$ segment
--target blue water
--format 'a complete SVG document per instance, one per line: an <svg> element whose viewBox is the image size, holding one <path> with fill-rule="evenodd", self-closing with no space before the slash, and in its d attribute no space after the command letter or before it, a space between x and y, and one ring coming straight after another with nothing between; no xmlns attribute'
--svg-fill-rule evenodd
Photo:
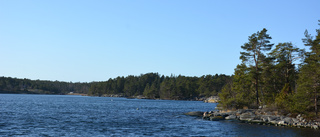
<svg viewBox="0 0 320 137"><path fill-rule="evenodd" d="M242 123L235 121L206 121L199 118L183 115L183 113L191 111L209 111L214 109L216 104L205 103L197 101L181 101L159 100L147 100L101 97L68 96L64 95L30 95L0 94L0 136L87 136L158 136L320 136L319 130L269 126L253 125Z"/></svg>

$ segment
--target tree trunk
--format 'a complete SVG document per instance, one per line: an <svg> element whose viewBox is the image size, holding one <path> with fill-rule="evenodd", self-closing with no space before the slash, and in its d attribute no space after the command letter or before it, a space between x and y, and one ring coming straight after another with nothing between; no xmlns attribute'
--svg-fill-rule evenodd
<svg viewBox="0 0 320 137"><path fill-rule="evenodd" d="M255 84L256 91L256 95L257 107L259 107L259 100L258 87L258 76L256 79L256 83L255 81L256 85Z"/></svg>
<svg viewBox="0 0 320 137"><path fill-rule="evenodd" d="M314 103L315 107L315 112L317 118L317 110L318 112L317 107L317 91L315 91L315 99L314 97L315 105Z"/></svg>
<svg viewBox="0 0 320 137"><path fill-rule="evenodd" d="M259 53L256 53L254 55L255 65L256 72L255 73L255 83L256 95L257 107L259 107L259 100L258 87L259 83L258 76L259 78L258 74L259 75L258 71L258 67ZM257 54L257 58L256 55L256 54Z"/></svg>

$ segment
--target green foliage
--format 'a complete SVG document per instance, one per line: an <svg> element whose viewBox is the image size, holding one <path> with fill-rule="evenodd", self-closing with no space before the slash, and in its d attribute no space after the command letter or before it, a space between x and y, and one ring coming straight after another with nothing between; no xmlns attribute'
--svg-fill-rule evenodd
<svg viewBox="0 0 320 137"><path fill-rule="evenodd" d="M259 88L261 76L261 69L262 71L261 64L262 64L265 57L264 52L271 50L273 44L270 44L270 39L273 39L267 33L267 29L264 28L264 29L253 34L248 38L249 42L245 43L241 48L245 51L239 53L241 54L240 58L242 61L242 63L247 63L250 67L252 70L249 72L253 74L252 81L254 85L255 89L256 97L256 103L258 106L259 102Z"/></svg>
<svg viewBox="0 0 320 137"><path fill-rule="evenodd" d="M92 95L115 94L123 93L126 96L143 95L148 98L155 99L159 98L162 99L168 99L183 100L194 99L198 97L209 95L215 95L220 92L226 81L231 79L231 76L221 75L209 75L203 76L199 78L197 77L175 76L161 76L157 73L148 73L138 76L118 77L114 79L110 79L107 81L94 83L91 85L90 92Z"/></svg>
<svg viewBox="0 0 320 137"><path fill-rule="evenodd" d="M227 81L231 79L231 77L226 75L208 75L200 77L189 77L178 75L180 76L171 76L169 77L161 76L157 73L148 73L146 74L142 74L139 76L135 76L119 77L106 81L86 83L79 83L52 81L44 81L36 80L36 81L25 79L20 79L0 77L0 93L30 93L53 94L66 94L70 92L79 93L83 93L94 96L102 96L108 94L120 94L128 97L132 96L143 95L148 98L155 99L159 98L164 99L169 99L184 100L195 99L199 97L212 95L216 95L220 91Z"/></svg>
<svg viewBox="0 0 320 137"><path fill-rule="evenodd" d="M262 105L275 106L279 110L284 110L293 113L303 113L309 116L317 116L320 96L320 29L317 29L317 34L314 39L306 30L304 40L305 46L311 47L309 53L295 47L290 43L280 43L270 52L265 54L261 51L269 51L273 45L267 40L272 39L266 33L265 28L261 32L255 33L249 37L249 42L240 47L246 51L241 53L242 64L237 66L232 83L225 86L219 95L221 99L220 106L227 108L240 108L245 106L252 107L255 101L264 104ZM297 69L294 63L300 59L304 59L302 64L300 64L300 70Z"/></svg>
<svg viewBox="0 0 320 137"><path fill-rule="evenodd" d="M236 99L235 96L236 95L232 89L232 81L228 83L222 88L222 91L218 94L220 98L220 103L219 105L224 108L227 109L231 108L235 108L237 104L238 103L234 100Z"/></svg>
<svg viewBox="0 0 320 137"><path fill-rule="evenodd" d="M295 109L298 111L314 111L316 115L318 111L319 101L318 103L319 98L320 86L320 29L317 29L317 34L314 40L310 33L309 35L307 30L305 33L305 38L303 40L306 46L310 47L310 52L305 53L306 57L303 64L302 65L300 70L299 79L297 83L298 85L298 89L295 99L296 97L296 100L304 99L300 101L302 102L296 102L295 106L298 107L302 107L305 109Z"/></svg>
<svg viewBox="0 0 320 137"><path fill-rule="evenodd" d="M276 106L280 109L287 109L289 106L289 101L290 103L288 95L290 91L290 88L289 83L286 83L285 85L279 94L277 94L275 101Z"/></svg>
<svg viewBox="0 0 320 137"><path fill-rule="evenodd" d="M220 103L221 103L223 107L228 109L231 108L240 108L252 106L254 102L254 92L253 85L251 81L252 74L250 74L250 68L248 68L244 63L242 64L237 66L235 70L235 74L233 77L233 81L226 85L224 87L222 91L219 95L220 99L221 99Z"/></svg>
<svg viewBox="0 0 320 137"><path fill-rule="evenodd" d="M50 81L33 80L27 79L20 79L8 77L0 77L0 93L16 93L37 94L65 94L71 92L83 93L87 93L90 87L90 83L74 83L70 82Z"/></svg>

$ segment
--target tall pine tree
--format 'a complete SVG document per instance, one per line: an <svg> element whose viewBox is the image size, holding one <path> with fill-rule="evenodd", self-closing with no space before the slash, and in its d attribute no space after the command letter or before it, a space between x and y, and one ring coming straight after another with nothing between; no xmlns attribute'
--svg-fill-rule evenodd
<svg viewBox="0 0 320 137"><path fill-rule="evenodd" d="M296 107L295 105L296 110L300 111L300 112L313 110L317 116L318 110L318 105L320 86L320 29L316 29L317 34L315 38L314 38L309 34L307 30L306 30L305 34L305 38L303 39L304 45L310 47L310 51L305 53L306 57L305 60L302 66L301 66L298 83L298 92L296 96L296 100L300 100L302 102L296 102ZM319 26L320 24L320 19L319 21Z"/></svg>
<svg viewBox="0 0 320 137"><path fill-rule="evenodd" d="M241 58L243 62L248 63L251 68L254 75L253 77L253 81L255 88L256 100L256 104L259 105L259 86L261 69L260 65L263 63L263 59L265 58L264 52L266 51L270 51L273 45L274 44L270 44L270 39L273 39L267 33L267 29L264 28L264 29L253 34L248 38L249 42L246 43L242 46L240 47L245 51L243 52L239 52L241 53L240 60Z"/></svg>

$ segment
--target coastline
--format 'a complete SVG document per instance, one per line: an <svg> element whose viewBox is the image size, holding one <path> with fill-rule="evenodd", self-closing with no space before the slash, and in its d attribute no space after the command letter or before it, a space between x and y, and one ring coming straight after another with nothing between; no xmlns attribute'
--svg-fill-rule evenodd
<svg viewBox="0 0 320 137"><path fill-rule="evenodd" d="M288 116L279 115L275 112L265 111L261 109L239 109L234 111L227 110L229 111L223 110L214 111L206 112L191 112L185 113L185 115L202 117L202 119L207 120L213 121L228 120L236 120L242 122L251 124L266 125L283 126L301 128L306 128L319 129L320 127L320 122L318 121L314 121L305 119L303 115L300 114L295 117L291 116L291 114L286 115Z"/></svg>

